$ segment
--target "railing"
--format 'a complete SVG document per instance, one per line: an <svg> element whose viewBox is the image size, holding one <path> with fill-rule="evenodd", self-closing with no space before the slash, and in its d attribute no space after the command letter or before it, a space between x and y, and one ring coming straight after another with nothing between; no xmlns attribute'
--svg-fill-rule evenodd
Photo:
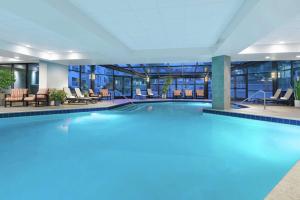
<svg viewBox="0 0 300 200"><path fill-rule="evenodd" d="M134 104L134 101L133 103L132 99L127 98L126 96L122 94L123 93L117 90L114 90L114 94L116 91L118 94L129 102L131 103L129 104Z"/></svg>
<svg viewBox="0 0 300 200"><path fill-rule="evenodd" d="M266 95L265 91L261 90L260 90L256 92L249 97L240 102L240 104L241 104L247 101L248 100L249 100L255 96L259 93L263 93L264 97L263 96L264 108L265 111L266 107Z"/></svg>

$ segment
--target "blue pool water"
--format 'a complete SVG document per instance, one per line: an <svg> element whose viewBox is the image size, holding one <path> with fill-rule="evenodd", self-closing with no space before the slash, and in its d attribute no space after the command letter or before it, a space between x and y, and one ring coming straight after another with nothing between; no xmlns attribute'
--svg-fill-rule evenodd
<svg viewBox="0 0 300 200"><path fill-rule="evenodd" d="M109 111L41 116L23 117L4 119L0 119L0 200L82 200L91 199L114 200L262 200L267 194L300 157L300 127L203 113L200 109L211 105L202 103L154 103L124 107Z"/></svg>

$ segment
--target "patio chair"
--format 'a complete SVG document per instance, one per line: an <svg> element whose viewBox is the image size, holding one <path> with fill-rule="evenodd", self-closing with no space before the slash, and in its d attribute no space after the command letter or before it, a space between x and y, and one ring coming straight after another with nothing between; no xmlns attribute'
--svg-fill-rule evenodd
<svg viewBox="0 0 300 200"><path fill-rule="evenodd" d="M140 89L141 88L136 88L136 97L143 98L147 97L145 96L147 95L143 95Z"/></svg>
<svg viewBox="0 0 300 200"><path fill-rule="evenodd" d="M101 94L102 98L110 99L111 101L111 94L110 94L108 89L101 89L100 92L100 96Z"/></svg>
<svg viewBox="0 0 300 200"><path fill-rule="evenodd" d="M86 97L84 96L79 88L75 88L75 92L78 99L83 99L81 100L86 99L84 100L88 101L92 103L96 103L98 99L98 97Z"/></svg>
<svg viewBox="0 0 300 200"><path fill-rule="evenodd" d="M15 102L23 102L23 107L24 105L24 98L28 96L28 89L11 89L11 93L9 94L5 94L4 106L7 107L7 103L9 103L12 108L12 103Z"/></svg>
<svg viewBox="0 0 300 200"><path fill-rule="evenodd" d="M98 94L98 95L94 93L93 89L89 89L89 97L96 98L97 98L98 101L100 101L102 97L101 94Z"/></svg>
<svg viewBox="0 0 300 200"><path fill-rule="evenodd" d="M148 96L149 98L153 98L154 97L154 93L153 95L152 89L148 88L147 91Z"/></svg>
<svg viewBox="0 0 300 200"><path fill-rule="evenodd" d="M196 90L196 98L204 98L204 90Z"/></svg>
<svg viewBox="0 0 300 200"><path fill-rule="evenodd" d="M191 90L185 90L185 98L193 98L193 91Z"/></svg>
<svg viewBox="0 0 300 200"><path fill-rule="evenodd" d="M285 103L289 104L291 102L291 98L293 93L293 89L289 88L286 92L284 96L279 98L277 101L277 103Z"/></svg>
<svg viewBox="0 0 300 200"><path fill-rule="evenodd" d="M43 88L45 89L39 89L37 93L35 95L31 95L27 97L24 98L24 102L26 103L26 107L27 105L28 107L29 103L34 103L36 107L40 105L40 103L45 103L45 105L49 105L49 89L47 88Z"/></svg>
<svg viewBox="0 0 300 200"><path fill-rule="evenodd" d="M174 90L173 93L173 97L176 98L181 97L182 96L181 91L182 90Z"/></svg>

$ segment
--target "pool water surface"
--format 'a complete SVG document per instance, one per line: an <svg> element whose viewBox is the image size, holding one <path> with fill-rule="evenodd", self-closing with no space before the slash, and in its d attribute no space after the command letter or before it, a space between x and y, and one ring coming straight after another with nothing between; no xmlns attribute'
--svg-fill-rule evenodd
<svg viewBox="0 0 300 200"><path fill-rule="evenodd" d="M264 198L296 162L300 157L300 126L295 126L205 113L201 110L212 106L207 103L196 103L171 102L167 103L151 103L127 106L106 111L10 118L0 119L0 200L52 200L56 199L73 200L99 199L104 200L259 200Z"/></svg>

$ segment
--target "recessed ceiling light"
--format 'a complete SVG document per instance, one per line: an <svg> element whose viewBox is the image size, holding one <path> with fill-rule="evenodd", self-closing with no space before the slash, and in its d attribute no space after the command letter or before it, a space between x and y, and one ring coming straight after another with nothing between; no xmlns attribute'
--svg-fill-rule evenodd
<svg viewBox="0 0 300 200"><path fill-rule="evenodd" d="M26 44L25 47L31 48L31 45Z"/></svg>
<svg viewBox="0 0 300 200"><path fill-rule="evenodd" d="M13 57L16 59L19 59L19 57L17 56Z"/></svg>
<svg viewBox="0 0 300 200"><path fill-rule="evenodd" d="M265 59L270 59L270 56L266 56Z"/></svg>
<svg viewBox="0 0 300 200"><path fill-rule="evenodd" d="M67 52L72 53L73 53L73 50L70 50Z"/></svg>
<svg viewBox="0 0 300 200"><path fill-rule="evenodd" d="M49 51L46 53L51 54L55 52Z"/></svg>
<svg viewBox="0 0 300 200"><path fill-rule="evenodd" d="M284 44L285 42L284 41L280 41L279 44Z"/></svg>

